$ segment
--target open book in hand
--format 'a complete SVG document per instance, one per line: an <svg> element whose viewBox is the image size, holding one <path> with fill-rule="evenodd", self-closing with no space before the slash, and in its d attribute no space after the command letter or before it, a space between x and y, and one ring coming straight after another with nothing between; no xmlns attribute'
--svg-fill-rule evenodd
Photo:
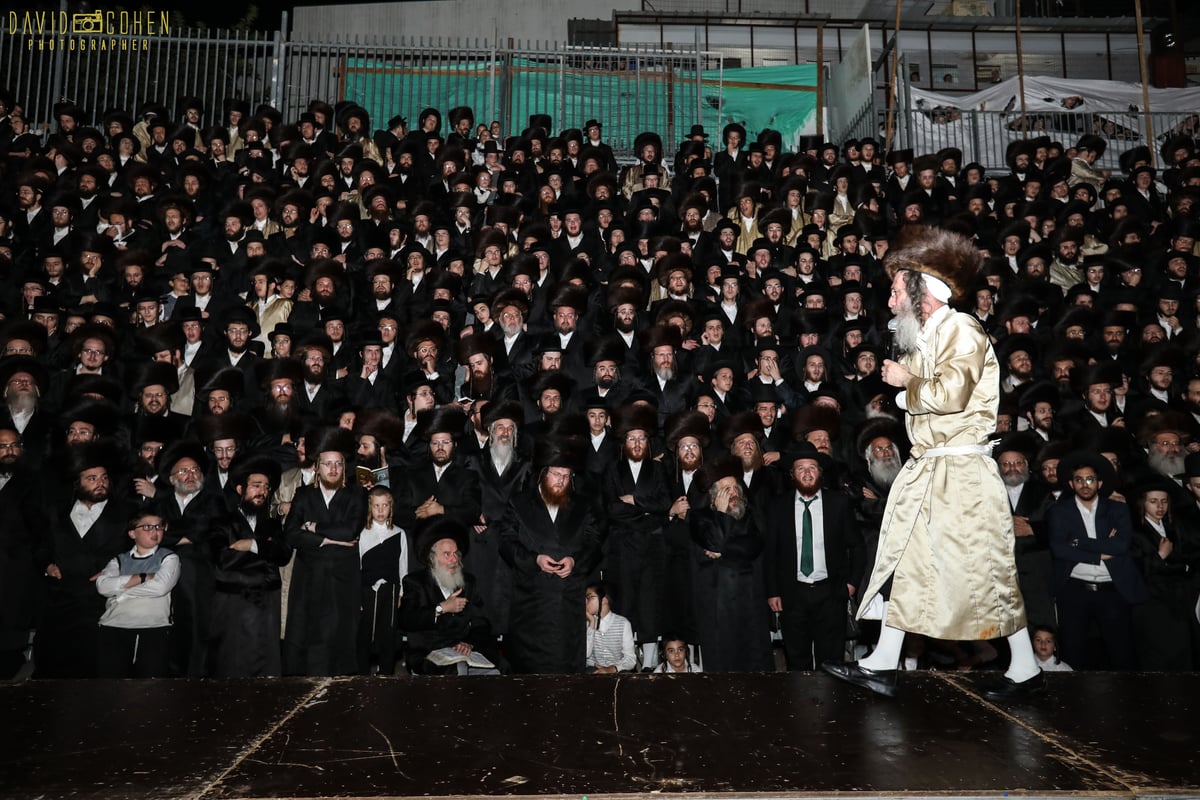
<svg viewBox="0 0 1200 800"><path fill-rule="evenodd" d="M466 661L469 667L481 669L494 669L495 665L488 659L478 652L473 650L467 655L462 654L451 647L447 647L431 651L425 658L437 666L446 666Z"/></svg>
<svg viewBox="0 0 1200 800"><path fill-rule="evenodd" d="M357 466L355 469L355 477L359 484L363 486L370 486L370 485L390 487L390 474L389 467L386 466L373 470L363 466Z"/></svg>

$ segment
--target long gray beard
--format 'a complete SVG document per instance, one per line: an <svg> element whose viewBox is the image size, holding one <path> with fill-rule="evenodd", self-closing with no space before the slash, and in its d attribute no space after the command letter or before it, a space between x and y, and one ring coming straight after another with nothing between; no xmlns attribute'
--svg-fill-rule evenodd
<svg viewBox="0 0 1200 800"><path fill-rule="evenodd" d="M35 410L37 406L38 399L37 395L31 393L23 394L17 394L8 398L8 406L11 414L27 412L31 412Z"/></svg>
<svg viewBox="0 0 1200 800"><path fill-rule="evenodd" d="M918 318L910 313L902 313L897 315L897 328L894 335L897 351L904 353L915 351L921 333L922 325Z"/></svg>
<svg viewBox="0 0 1200 800"><path fill-rule="evenodd" d="M898 460L882 460L871 458L868 463L869 467L869 472L872 478L879 486L890 487L898 476L901 470L902 466Z"/></svg>
<svg viewBox="0 0 1200 800"><path fill-rule="evenodd" d="M666 382L673 380L675 376L675 372L674 368L656 368L654 370L656 377L660 380Z"/></svg>
<svg viewBox="0 0 1200 800"><path fill-rule="evenodd" d="M504 444L493 442L490 446L491 457L498 472L503 472L512 462L514 454L514 443Z"/></svg>
<svg viewBox="0 0 1200 800"><path fill-rule="evenodd" d="M1185 457L1181 455L1177 456L1167 456L1155 451L1148 456L1148 462L1151 468L1163 475L1169 477L1173 477L1184 473L1185 469Z"/></svg>
<svg viewBox="0 0 1200 800"><path fill-rule="evenodd" d="M1002 475L1002 480L1008 488L1013 488L1023 485L1029 478L1029 473L1027 469L1021 473L1017 474L1010 474Z"/></svg>
<svg viewBox="0 0 1200 800"><path fill-rule="evenodd" d="M453 574L440 565L434 565L431 568L435 578L440 587L451 592L464 588L464 576L462 566Z"/></svg>

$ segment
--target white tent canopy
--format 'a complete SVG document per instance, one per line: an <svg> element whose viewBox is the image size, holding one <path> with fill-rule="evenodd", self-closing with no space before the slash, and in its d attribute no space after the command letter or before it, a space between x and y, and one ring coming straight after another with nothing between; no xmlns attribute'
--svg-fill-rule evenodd
<svg viewBox="0 0 1200 800"><path fill-rule="evenodd" d="M1016 77L969 95L951 95L910 88L912 106L897 124L898 143L893 146L911 146L917 154L930 153L951 145L964 150L964 164L975 160L990 168L1003 169L1007 143L1028 136L1047 135L1070 148L1083 133L1094 133L1108 140L1108 147L1100 165L1115 169L1120 152L1146 143L1142 85L1112 81L1025 77L1025 105L1027 120L1022 120L1019 81ZM1200 129L1200 88L1160 89L1150 89L1150 114L1153 122L1154 150L1166 139L1179 132L1197 133ZM911 137L908 141L908 125L911 120Z"/></svg>

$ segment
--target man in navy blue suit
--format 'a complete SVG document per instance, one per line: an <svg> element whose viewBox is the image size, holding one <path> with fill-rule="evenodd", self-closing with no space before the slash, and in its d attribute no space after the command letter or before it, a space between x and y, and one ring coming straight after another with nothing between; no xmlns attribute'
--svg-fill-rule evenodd
<svg viewBox="0 0 1200 800"><path fill-rule="evenodd" d="M1104 642L1110 669L1133 670L1136 661L1131 608L1148 599L1148 593L1131 553L1133 534L1131 518L1126 505L1112 500L1107 496L1113 484L1111 465L1102 455L1079 451L1062 459L1058 472L1072 492L1064 492L1048 511L1046 517L1055 572L1055 583L1059 621L1059 651L1064 661L1077 669L1099 666L1089 661L1087 642L1091 622L1096 621Z"/></svg>

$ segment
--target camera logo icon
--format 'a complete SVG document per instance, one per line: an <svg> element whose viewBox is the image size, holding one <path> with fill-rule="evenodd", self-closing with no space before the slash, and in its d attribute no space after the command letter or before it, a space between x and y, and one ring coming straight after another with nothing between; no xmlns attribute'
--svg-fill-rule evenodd
<svg viewBox="0 0 1200 800"><path fill-rule="evenodd" d="M104 28L103 19L103 14L100 10L90 13L77 13L72 15L72 31L77 34L86 33L102 33Z"/></svg>

